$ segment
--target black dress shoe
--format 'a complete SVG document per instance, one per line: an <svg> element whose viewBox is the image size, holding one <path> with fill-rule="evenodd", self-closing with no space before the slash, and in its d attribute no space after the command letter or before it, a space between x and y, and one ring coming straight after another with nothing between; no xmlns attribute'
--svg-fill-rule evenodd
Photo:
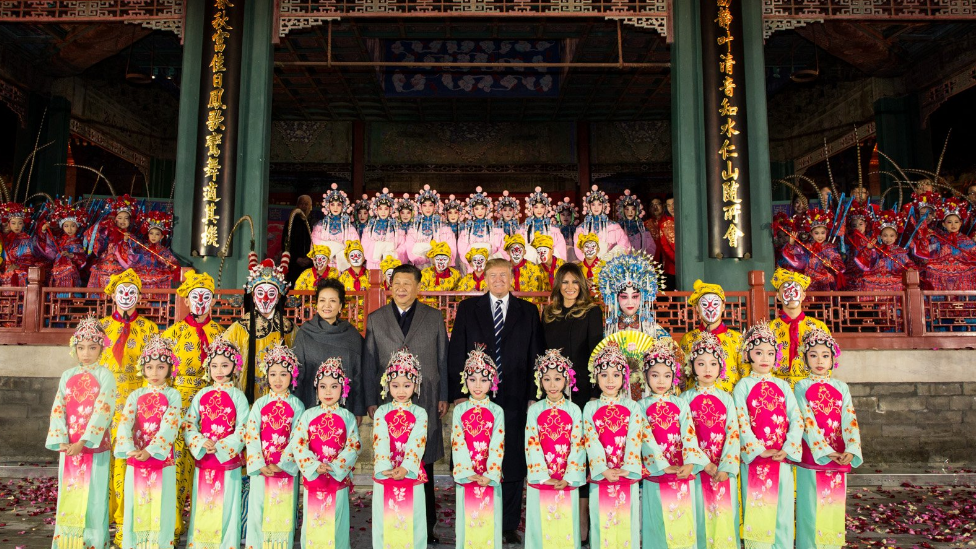
<svg viewBox="0 0 976 549"><path fill-rule="evenodd" d="M439 537L432 533L429 533L427 542L428 546L436 546L440 544L441 543Z"/></svg>
<svg viewBox="0 0 976 549"><path fill-rule="evenodd" d="M503 544L511 544L520 545L522 544L522 540L516 531L503 531Z"/></svg>

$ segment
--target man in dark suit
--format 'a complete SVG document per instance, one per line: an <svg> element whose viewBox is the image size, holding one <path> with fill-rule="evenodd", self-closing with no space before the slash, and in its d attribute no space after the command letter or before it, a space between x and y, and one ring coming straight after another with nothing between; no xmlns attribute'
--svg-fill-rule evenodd
<svg viewBox="0 0 976 549"><path fill-rule="evenodd" d="M544 350L544 340L538 307L511 294L512 264L504 259L492 259L486 264L485 275L488 291L485 295L466 299L459 303L449 345L449 365L451 398L457 403L465 401L461 392L460 378L467 355L479 343L486 345L486 352L495 360L500 378L497 395L491 399L504 409L505 416L505 452L502 467L503 543L522 544L516 531L520 523L522 498L527 470L524 449L524 435L528 407L535 398L534 367L535 358Z"/></svg>
<svg viewBox="0 0 976 549"><path fill-rule="evenodd" d="M435 509L433 465L445 455L440 419L448 410L447 335L443 316L441 312L416 300L422 275L414 265L402 265L394 269L391 282L392 302L368 315L363 364L365 395L368 415L372 418L380 402L380 380L393 353L405 346L419 359L423 381L414 402L428 413L428 431L423 463L429 480L425 485L427 516L428 544L435 545L440 542L433 532L437 517Z"/></svg>

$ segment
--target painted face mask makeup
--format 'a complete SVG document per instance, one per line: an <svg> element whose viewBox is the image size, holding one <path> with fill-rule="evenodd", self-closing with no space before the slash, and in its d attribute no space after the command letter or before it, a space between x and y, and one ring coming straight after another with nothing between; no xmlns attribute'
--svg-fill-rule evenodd
<svg viewBox="0 0 976 549"><path fill-rule="evenodd" d="M486 263L486 258L481 255L476 255L472 257L472 264L475 271L480 272L484 270Z"/></svg>
<svg viewBox="0 0 976 549"><path fill-rule="evenodd" d="M260 314L265 315L269 315L274 310L279 298L279 292L277 287L272 284L259 284L254 288L253 297L255 306Z"/></svg>
<svg viewBox="0 0 976 549"><path fill-rule="evenodd" d="M359 267L363 265L364 261L364 257L363 253L357 250L353 250L349 255L349 263L354 267Z"/></svg>
<svg viewBox="0 0 976 549"><path fill-rule="evenodd" d="M523 259L525 250L522 246L518 244L513 244L509 249L509 253L513 262L518 263Z"/></svg>
<svg viewBox="0 0 976 549"><path fill-rule="evenodd" d="M128 312L134 309L139 299L140 292L134 284L124 283L117 286L114 295L114 301L117 307L122 311Z"/></svg>
<svg viewBox="0 0 976 549"><path fill-rule="evenodd" d="M536 249L542 263L549 263L551 259L551 249L547 247L540 247Z"/></svg>
<svg viewBox="0 0 976 549"><path fill-rule="evenodd" d="M785 305L789 305L793 306L798 305L801 299L801 288L799 284L795 282L786 282L782 288L782 299Z"/></svg>
<svg viewBox="0 0 976 549"><path fill-rule="evenodd" d="M327 268L329 260L329 256L319 255L315 255L313 258L313 264L315 268L318 272L323 272Z"/></svg>
<svg viewBox="0 0 976 549"><path fill-rule="evenodd" d="M586 258L590 259L594 258L597 254L597 244L592 242L588 242L584 244L583 251Z"/></svg>
<svg viewBox="0 0 976 549"><path fill-rule="evenodd" d="M698 308L701 316L705 323L710 324L720 320L722 301L718 295L714 294L706 294L698 300Z"/></svg>
<svg viewBox="0 0 976 549"><path fill-rule="evenodd" d="M439 271L443 271L447 269L449 260L449 256L440 255L434 256L434 261L435 269Z"/></svg>
<svg viewBox="0 0 976 549"><path fill-rule="evenodd" d="M213 294L210 290L203 288L197 288L190 291L187 297L189 298L191 314L195 316L202 316L209 313L213 300Z"/></svg>

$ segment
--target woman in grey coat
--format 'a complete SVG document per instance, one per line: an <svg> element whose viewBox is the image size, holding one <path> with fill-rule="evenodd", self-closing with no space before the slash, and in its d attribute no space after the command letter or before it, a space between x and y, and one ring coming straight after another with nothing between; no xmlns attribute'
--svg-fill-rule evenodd
<svg viewBox="0 0 976 549"><path fill-rule="evenodd" d="M346 405L347 409L358 417L366 416L366 409L362 371L363 336L351 323L340 317L345 303L345 287L336 279L326 279L318 282L316 286L316 315L301 326L294 343L294 350L301 365L296 393L308 409L318 405L314 383L314 375L321 363L331 357L341 357L343 368L351 383L350 392Z"/></svg>

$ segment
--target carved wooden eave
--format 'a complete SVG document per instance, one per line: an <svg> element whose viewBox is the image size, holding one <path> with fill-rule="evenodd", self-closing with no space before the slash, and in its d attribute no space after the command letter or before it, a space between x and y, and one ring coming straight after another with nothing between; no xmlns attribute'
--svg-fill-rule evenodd
<svg viewBox="0 0 976 549"><path fill-rule="evenodd" d="M794 169L797 173L801 173L809 167L818 163L831 156L833 156L851 147L867 138L875 135L877 130L875 121L871 121L863 126L857 128L832 141L827 143L826 148L821 147L802 156L794 160Z"/></svg>

